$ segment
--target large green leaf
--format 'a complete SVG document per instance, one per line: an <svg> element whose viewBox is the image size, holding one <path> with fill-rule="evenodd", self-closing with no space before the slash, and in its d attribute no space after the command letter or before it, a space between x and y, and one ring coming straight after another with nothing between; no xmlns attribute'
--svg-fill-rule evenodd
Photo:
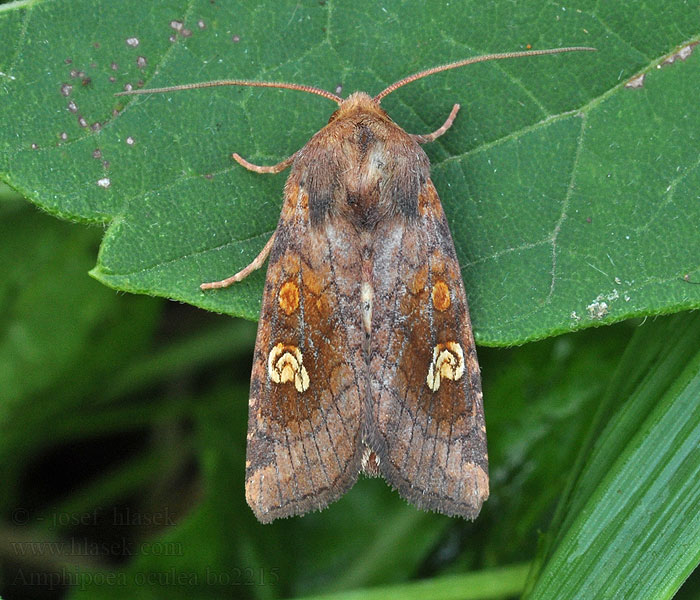
<svg viewBox="0 0 700 600"><path fill-rule="evenodd" d="M415 82L385 99L384 106L408 132L428 132L441 124L455 101L463 107L452 130L429 148L434 178L450 221L469 294L477 340L487 344L511 344L632 316L669 312L700 305L700 287L688 283L700 278L700 206L697 202L700 113L694 108L700 80L700 59L694 53L667 64L667 57L700 35L700 13L686 2L580 3L576 8L522 1L513 6L473 1L440 5L418 2L279 2L245 3L171 0L159 3L55 1L10 4L0 12L0 176L46 210L67 218L109 224L93 275L118 289L171 297L213 310L254 318L259 310L262 272L229 290L201 293L198 283L231 275L256 255L274 229L281 202L283 177L251 174L230 160L233 150L258 163L274 163L295 151L323 124L334 107L323 99L290 91L228 88L123 99L112 96L126 85L157 86L230 77L301 82L331 89L376 91L418 69L479 53L578 44L597 46L599 52L480 64ZM640 88L625 85L638 74L646 74Z"/></svg>

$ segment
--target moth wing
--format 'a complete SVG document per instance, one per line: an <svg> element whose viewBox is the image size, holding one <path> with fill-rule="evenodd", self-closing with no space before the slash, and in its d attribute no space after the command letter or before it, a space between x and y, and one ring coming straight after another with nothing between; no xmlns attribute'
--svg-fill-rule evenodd
<svg viewBox="0 0 700 600"><path fill-rule="evenodd" d="M355 482L361 469L362 447L360 436L363 411L362 402L367 392L366 360L363 353L364 334L360 314L360 260L351 250L357 247L354 230L342 219L327 219L317 224L310 222L308 194L292 182L293 173L285 189L285 201L270 256L255 349L251 381L246 470L246 499L261 522L321 509L344 494Z"/></svg>
<svg viewBox="0 0 700 600"><path fill-rule="evenodd" d="M374 299L370 356L372 408L367 444L377 455L382 476L409 502L421 508L472 519L476 517L484 500L488 497L488 464L480 376L464 288L452 238L435 188L429 178L419 189L417 218L397 215L382 224L373 264Z"/></svg>

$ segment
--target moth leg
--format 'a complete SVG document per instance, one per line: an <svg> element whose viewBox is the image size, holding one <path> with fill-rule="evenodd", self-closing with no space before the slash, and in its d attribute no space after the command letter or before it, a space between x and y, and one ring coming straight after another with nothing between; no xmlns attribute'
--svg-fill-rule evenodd
<svg viewBox="0 0 700 600"><path fill-rule="evenodd" d="M269 254L275 238L274 232L257 257L248 265L243 269L232 276L220 281L204 283L200 285L200 289L204 290L225 288L244 279L251 273L261 267L267 258ZM278 173L291 165L296 155L296 153L286 159L275 165L269 166L262 166L251 163L236 153L231 156L241 165L249 170L259 173Z"/></svg>
<svg viewBox="0 0 700 600"><path fill-rule="evenodd" d="M420 144L432 142L442 135L451 127L460 108L460 104L455 104L450 114L442 126L433 132L425 135L410 134L415 141Z"/></svg>
<svg viewBox="0 0 700 600"><path fill-rule="evenodd" d="M286 159L275 165L269 166L262 166L251 163L236 153L233 153L232 157L241 165L247 169L259 173L278 173L285 169L291 165L297 153L295 153Z"/></svg>
<svg viewBox="0 0 700 600"><path fill-rule="evenodd" d="M200 284L200 289L204 290L225 288L244 279L251 273L261 267L267 258L274 242L275 236L274 232L260 253L250 264L234 275L224 280Z"/></svg>

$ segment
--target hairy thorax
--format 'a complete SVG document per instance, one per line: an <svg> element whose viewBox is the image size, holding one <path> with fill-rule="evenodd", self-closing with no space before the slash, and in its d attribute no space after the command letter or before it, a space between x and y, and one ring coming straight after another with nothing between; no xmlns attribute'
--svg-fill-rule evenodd
<svg viewBox="0 0 700 600"><path fill-rule="evenodd" d="M396 214L412 217L417 216L417 200L420 187L429 178L429 165L427 157L416 141L393 122L382 108L366 94L360 92L350 96L331 117L327 126L317 133L300 152L295 162L291 178L296 178L300 187L308 192L310 213L312 224L320 224L330 215L340 216L353 224L358 231L373 230L381 220Z"/></svg>

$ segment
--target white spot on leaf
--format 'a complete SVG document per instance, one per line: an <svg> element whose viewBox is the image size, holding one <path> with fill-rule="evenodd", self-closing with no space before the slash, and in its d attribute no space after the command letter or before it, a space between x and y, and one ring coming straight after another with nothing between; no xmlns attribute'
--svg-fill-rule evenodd
<svg viewBox="0 0 700 600"><path fill-rule="evenodd" d="M643 73L631 79L625 84L625 88L632 89L637 89L643 87L644 81L646 75L647 74Z"/></svg>
<svg viewBox="0 0 700 600"><path fill-rule="evenodd" d="M596 301L586 306L586 309L590 318L598 320L602 318L609 312L609 308L607 302Z"/></svg>
<svg viewBox="0 0 700 600"><path fill-rule="evenodd" d="M658 67L659 68L670 65L674 63L679 60L684 61L691 55L694 49L700 42L695 41L683 47L677 52L667 57Z"/></svg>

